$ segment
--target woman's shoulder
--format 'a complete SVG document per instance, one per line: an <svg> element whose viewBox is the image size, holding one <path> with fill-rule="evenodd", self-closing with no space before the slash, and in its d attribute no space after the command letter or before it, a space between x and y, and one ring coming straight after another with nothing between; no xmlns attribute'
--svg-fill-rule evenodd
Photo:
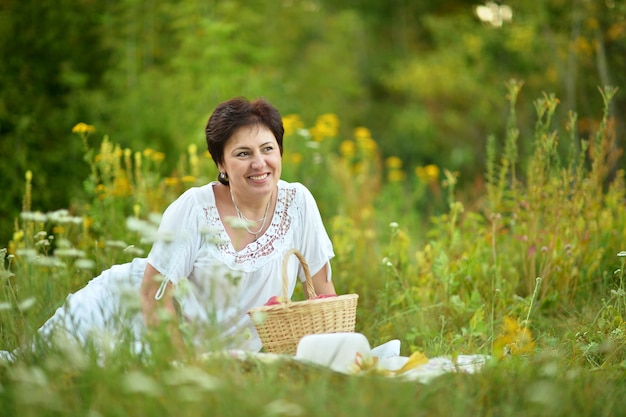
<svg viewBox="0 0 626 417"><path fill-rule="evenodd" d="M184 202L191 202L204 203L214 200L214 192L213 187L216 182L211 182L201 186L192 187L184 191L175 201Z"/></svg>
<svg viewBox="0 0 626 417"><path fill-rule="evenodd" d="M297 182L288 182L283 180L279 180L278 185L279 189L286 191L290 191L296 195L300 194L301 195L309 195L311 194L307 187L301 183Z"/></svg>
<svg viewBox="0 0 626 417"><path fill-rule="evenodd" d="M190 188L186 190L173 201L169 205L166 209L164 215L183 216L189 216L191 213L198 212L205 206L214 204L213 184L211 183L204 185Z"/></svg>
<svg viewBox="0 0 626 417"><path fill-rule="evenodd" d="M202 186L193 187L186 190L175 200L168 206L161 217L160 228L176 234L184 230L196 230L199 224L204 222L207 216L205 208L214 205L214 199L213 195L212 184L210 183Z"/></svg>
<svg viewBox="0 0 626 417"><path fill-rule="evenodd" d="M299 209L313 205L317 205L315 199L311 192L306 186L301 183L297 182L287 182L281 180L278 186L283 192L286 201L290 201L293 206Z"/></svg>

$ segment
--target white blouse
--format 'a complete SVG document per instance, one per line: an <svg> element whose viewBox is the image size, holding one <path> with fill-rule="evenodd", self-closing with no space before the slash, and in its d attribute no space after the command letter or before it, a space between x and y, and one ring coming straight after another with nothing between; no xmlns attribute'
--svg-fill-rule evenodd
<svg viewBox="0 0 626 417"><path fill-rule="evenodd" d="M269 226L265 233L240 251L235 250L223 224L227 219L221 219L217 210L213 188L217 183L213 182L203 186L189 189L168 207L163 215L158 234L169 238L156 241L146 260L168 280L175 284L175 298L187 325L195 336L196 341L208 332L218 334L232 347L249 350L259 350L262 344L247 314L248 309L262 305L273 295L282 295L282 263L285 252L292 248L299 250L307 260L312 276L328 263L328 280L331 276L329 260L334 256L332 245L324 227L316 202L308 189L300 183L289 183L279 180L276 207ZM290 298L293 293L296 283L296 275L304 282L304 272L297 258L292 255L288 268L288 286Z"/></svg>

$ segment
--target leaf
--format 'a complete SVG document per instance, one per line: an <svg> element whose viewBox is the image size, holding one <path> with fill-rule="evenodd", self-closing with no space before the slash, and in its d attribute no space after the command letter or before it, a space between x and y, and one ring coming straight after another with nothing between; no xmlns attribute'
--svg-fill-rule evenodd
<svg viewBox="0 0 626 417"><path fill-rule="evenodd" d="M485 317L484 308L481 308L475 311L470 321L470 325L471 333L474 334L477 332L482 333L486 330L486 325L484 319Z"/></svg>

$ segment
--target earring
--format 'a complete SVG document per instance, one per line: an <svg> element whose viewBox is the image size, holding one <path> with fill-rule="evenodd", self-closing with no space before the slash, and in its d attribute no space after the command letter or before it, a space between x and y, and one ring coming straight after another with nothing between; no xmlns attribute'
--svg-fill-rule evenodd
<svg viewBox="0 0 626 417"><path fill-rule="evenodd" d="M220 172L218 178L223 181L228 181L228 175L226 173L222 172Z"/></svg>

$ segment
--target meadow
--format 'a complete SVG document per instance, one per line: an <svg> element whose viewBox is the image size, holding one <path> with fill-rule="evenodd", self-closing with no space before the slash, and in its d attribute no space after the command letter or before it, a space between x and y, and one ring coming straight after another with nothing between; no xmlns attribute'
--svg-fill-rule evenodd
<svg viewBox="0 0 626 417"><path fill-rule="evenodd" d="M174 358L165 333L151 341L152 355L138 354L122 342L108 352L104 364L94 345L79 346L65 339L42 344L35 331L67 297L104 269L147 254L160 212L185 189L216 179L216 166L200 144L191 144L183 155L167 155L155 149L123 149L99 127L77 122L73 132L84 147L84 161L91 173L84 181L85 193L69 203L66 209L43 213L32 206L32 173L25 173L22 213L14 222L14 238L0 254L0 350L29 345L33 348L21 351L14 362L0 362L0 416L32 416L261 415L265 416L352 415L542 416L615 415L626 407L626 200L624 176L609 109L617 88L607 87L599 91L604 103L590 137L579 134L577 114L570 112L566 120L553 120L560 100L549 93L535 99L536 123L531 137L521 137L514 109L522 83L508 82L509 115L500 132L487 140L484 177L469 180L439 165L404 167L399 157L383 157L378 141L365 126L355 126L351 138L339 135L340 118L334 114L321 114L313 126L305 126L298 115L285 115L284 180L304 182L316 198L335 248L333 277L338 293L359 293L357 328L374 345L400 338L404 355L420 352L429 357L477 353L491 356L479 374L449 373L424 384L371 372L344 375L288 361L273 363L209 357L190 351ZM175 172L162 172L164 159L177 158Z"/></svg>

